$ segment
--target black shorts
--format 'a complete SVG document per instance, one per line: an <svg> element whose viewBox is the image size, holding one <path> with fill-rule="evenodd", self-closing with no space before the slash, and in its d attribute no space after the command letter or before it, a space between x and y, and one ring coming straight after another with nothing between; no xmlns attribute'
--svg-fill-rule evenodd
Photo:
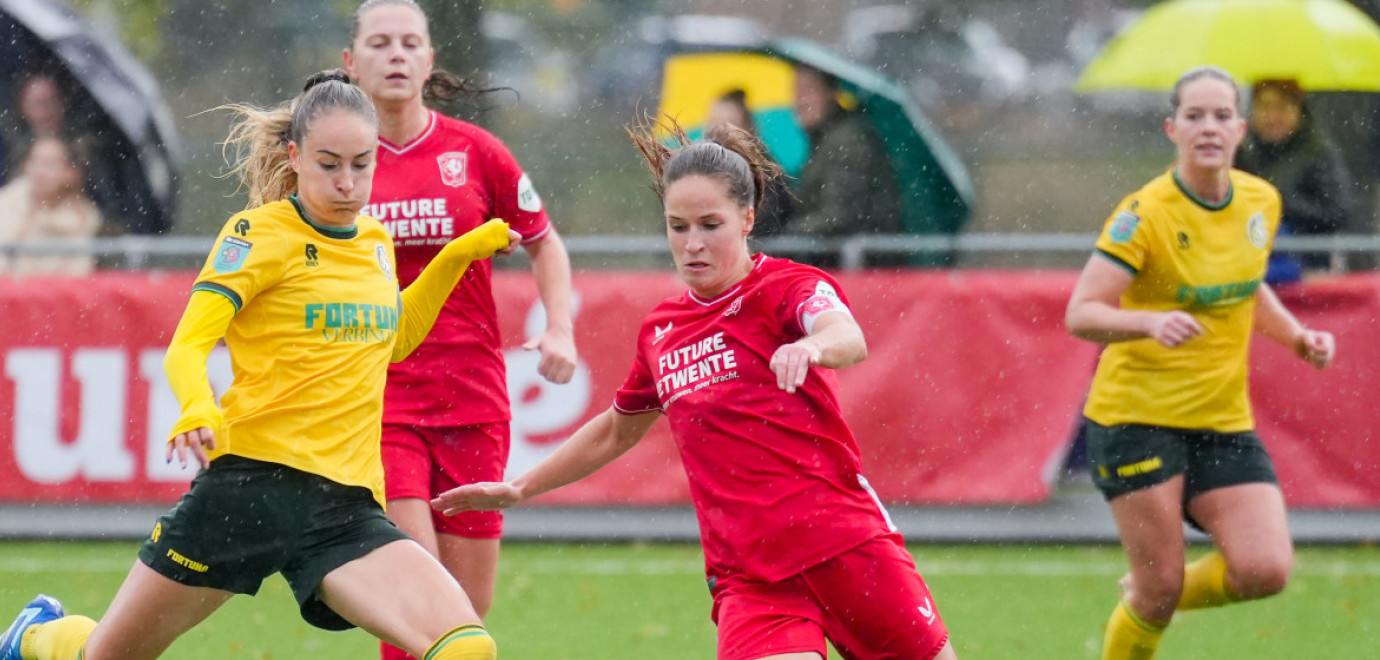
<svg viewBox="0 0 1380 660"><path fill-rule="evenodd" d="M408 537L388 519L368 488L340 484L323 477L277 464L228 455L218 458L194 478L188 493L158 521L139 553L140 560L158 573L182 584L254 595L265 578L281 571L294 592L304 621L326 630L344 630L354 627L317 598L316 589L329 572L380 547Z"/></svg>
<svg viewBox="0 0 1380 660"><path fill-rule="evenodd" d="M1084 422L1090 466L1094 482L1107 500L1162 483L1180 474L1185 475L1183 502L1184 506L1195 497L1210 490L1247 483L1278 483L1272 463L1258 436L1252 431L1225 433L1209 430L1184 429L1136 424L1104 426L1085 418Z"/></svg>

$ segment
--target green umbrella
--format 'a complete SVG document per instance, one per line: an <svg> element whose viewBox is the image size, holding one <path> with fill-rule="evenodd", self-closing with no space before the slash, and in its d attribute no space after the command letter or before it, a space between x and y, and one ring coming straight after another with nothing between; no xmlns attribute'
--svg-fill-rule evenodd
<svg viewBox="0 0 1380 660"><path fill-rule="evenodd" d="M855 63L817 43L802 39L783 39L771 43L762 52L792 63L806 65L837 78L841 89L857 99L859 112L869 119L883 142L893 165L905 209L905 228L912 234L953 234L961 228L971 213L974 195L972 181L964 166L925 117L903 86L873 70Z"/></svg>
<svg viewBox="0 0 1380 660"><path fill-rule="evenodd" d="M806 155L806 136L796 121L792 106L794 64L804 64L838 78L842 90L857 101L858 111L871 120L890 157L903 199L906 231L919 234L953 234L968 220L974 194L968 173L900 84L808 40L780 40L761 50L698 51L671 56L665 63L659 113L672 117L695 139L703 128L709 105L726 91L737 88L747 92L749 106L766 146L789 175L796 176ZM934 263L932 258L920 258L923 263Z"/></svg>

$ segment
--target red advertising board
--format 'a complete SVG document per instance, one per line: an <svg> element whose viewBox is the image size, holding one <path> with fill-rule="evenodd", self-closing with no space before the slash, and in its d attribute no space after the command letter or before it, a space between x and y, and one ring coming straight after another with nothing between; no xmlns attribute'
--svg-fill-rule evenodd
<svg viewBox="0 0 1380 660"><path fill-rule="evenodd" d="M886 501L919 504L1035 504L1049 495L1051 478L1063 459L1096 358L1097 347L1068 337L1061 324L1074 273L1064 272L913 271L889 273L845 273L838 277L869 340L869 360L839 373L845 411L863 449L866 475ZM162 373L162 355L185 301L193 274L104 274L84 280L15 280L0 290L0 353L5 377L0 380L0 502L171 502L184 490L192 472L164 462L164 439L178 412ZM1280 294L1307 324L1336 332L1341 349L1335 369L1317 373L1284 350L1261 339L1254 349L1253 397L1259 428L1275 459L1289 502L1302 507L1380 507L1380 409L1370 403L1380 359L1380 276L1356 275L1284 291ZM548 453L585 420L606 408L630 365L633 337L643 314L660 300L683 290L670 272L586 272L575 275L579 368L571 385L553 386L535 375L536 356L519 347L543 322L531 276L499 271L495 283L506 345L514 418L512 471L520 472ZM664 424L657 424L649 437L613 465L540 501L561 505L689 504L687 484ZM229 362L222 350L213 355L210 372L218 391L230 384Z"/></svg>

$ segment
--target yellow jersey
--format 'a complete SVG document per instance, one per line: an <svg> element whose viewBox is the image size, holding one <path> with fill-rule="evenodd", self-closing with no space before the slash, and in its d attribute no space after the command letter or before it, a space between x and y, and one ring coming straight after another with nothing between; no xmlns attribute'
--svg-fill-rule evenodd
<svg viewBox="0 0 1380 660"><path fill-rule="evenodd" d="M223 294L237 309L224 338L232 359L234 382L221 398L227 428L211 457L229 454L281 464L346 484L369 488L381 505L385 500L379 447L384 383L400 319L400 299L392 240L381 224L368 216L358 216L355 227L344 231L310 223L295 197L243 212L228 220L193 288Z"/></svg>
<svg viewBox="0 0 1380 660"><path fill-rule="evenodd" d="M1096 252L1129 272L1134 279L1119 301L1122 309L1189 312L1205 331L1176 348L1167 348L1151 338L1110 343L1101 355L1084 414L1095 422L1106 426L1129 423L1230 432L1252 430L1253 422L1247 386L1249 344L1256 301L1281 213L1281 197L1267 181L1232 169L1228 198L1218 206L1205 203L1186 189L1172 171L1162 175L1123 200L1106 223L1096 245Z"/></svg>

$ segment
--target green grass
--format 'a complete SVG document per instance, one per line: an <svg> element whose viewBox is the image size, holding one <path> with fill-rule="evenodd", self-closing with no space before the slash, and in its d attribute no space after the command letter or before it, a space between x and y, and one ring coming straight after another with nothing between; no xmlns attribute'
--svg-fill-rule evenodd
<svg viewBox="0 0 1380 660"><path fill-rule="evenodd" d="M603 546L512 544L505 547L497 602L488 622L506 660L529 659L713 658L714 636L698 547L674 545L615 545ZM1116 547L913 546L918 562L938 601L963 660L1022 658L1096 659L1101 627L1117 596L1115 582L1124 570L1124 558ZM1230 608L1181 614L1165 638L1159 657L1181 660L1377 657L1380 640L1380 549L1372 547L1316 547L1299 549L1295 578L1283 596ZM327 633L302 624L287 586L275 576L254 599L238 597L171 648L167 658L374 658L375 642L363 632ZM0 543L0 615L7 619L37 591L59 596L72 612L101 613L134 560L136 545L127 543L8 543Z"/></svg>

